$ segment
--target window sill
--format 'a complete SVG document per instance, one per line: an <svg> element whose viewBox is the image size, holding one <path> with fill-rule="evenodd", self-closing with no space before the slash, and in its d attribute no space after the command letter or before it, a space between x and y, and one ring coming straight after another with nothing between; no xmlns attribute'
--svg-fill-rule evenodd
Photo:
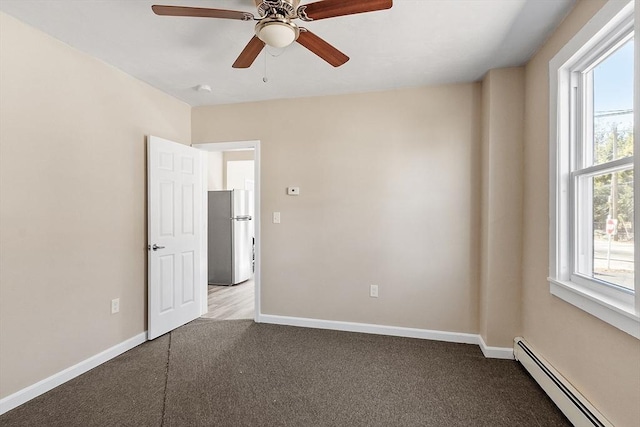
<svg viewBox="0 0 640 427"><path fill-rule="evenodd" d="M633 306L627 305L608 296L572 283L549 278L551 294L581 309L640 340L640 316Z"/></svg>

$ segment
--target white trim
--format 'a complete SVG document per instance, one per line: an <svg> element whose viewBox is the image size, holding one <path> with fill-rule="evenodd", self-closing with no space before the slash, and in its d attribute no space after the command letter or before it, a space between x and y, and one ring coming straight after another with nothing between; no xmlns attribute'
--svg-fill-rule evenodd
<svg viewBox="0 0 640 427"><path fill-rule="evenodd" d="M108 349L40 381L6 397L0 400L0 415L5 413L42 394L104 363L129 350L143 343L147 340L147 333L145 331Z"/></svg>
<svg viewBox="0 0 640 427"><path fill-rule="evenodd" d="M593 422L585 412L587 412L600 423L603 427L613 427L613 425L561 374L553 366L531 347L531 345L522 338L518 337L514 340L514 353L515 357L529 373L551 399L565 415L572 424L578 426L593 426L598 424ZM520 341L537 360L537 361L519 345ZM570 398L567 393L571 395L579 404Z"/></svg>
<svg viewBox="0 0 640 427"><path fill-rule="evenodd" d="M550 62L550 70L557 70L561 68L572 59L585 55L593 46L589 43L594 37L600 37L615 30L626 18L614 19L627 8L627 13L633 6L633 0L609 0L593 17L553 58Z"/></svg>
<svg viewBox="0 0 640 427"><path fill-rule="evenodd" d="M550 278L550 292L555 296L581 309L623 331L631 335L636 338L640 339L640 316L630 311L633 307L624 306L618 301L600 293L590 290L585 287L576 285L570 282L559 281Z"/></svg>
<svg viewBox="0 0 640 427"><path fill-rule="evenodd" d="M640 42L640 34L635 34L634 40L635 44L634 49L635 56L634 65L635 70L634 91L634 138L637 138L640 133ZM638 185L634 185L634 224L640 224L640 189ZM636 313L640 313L640 279L637 274L634 276L635 294L635 309ZM640 150L634 148L634 156L635 162L634 177L639 176L640 172ZM640 22L640 7L635 9L634 27ZM634 250L634 265L640 265L640 251Z"/></svg>
<svg viewBox="0 0 640 427"><path fill-rule="evenodd" d="M260 140L250 140L246 141L217 142L211 143L193 143L192 147L200 149L207 151L238 151L243 150L254 149L260 145Z"/></svg>
<svg viewBox="0 0 640 427"><path fill-rule="evenodd" d="M483 354L486 358L514 360L514 352L513 348L506 347L508 348L499 347L487 346L482 336L479 334L479 345L481 350Z"/></svg>
<svg viewBox="0 0 640 427"><path fill-rule="evenodd" d="M261 315L257 323L263 323L292 326L353 332L401 337L425 339L458 343L473 344L479 345L479 336L475 334L452 332L448 332L402 327L388 326L372 324L316 319L284 316L272 315Z"/></svg>
<svg viewBox="0 0 640 427"><path fill-rule="evenodd" d="M450 332L412 328L360 323L306 318L261 314L256 320L257 323L262 323L321 329L344 331L400 337L424 339L439 341L479 345L486 358L513 359L513 348L487 347L480 335L474 334L455 332Z"/></svg>
<svg viewBox="0 0 640 427"><path fill-rule="evenodd" d="M192 147L206 151L233 151L250 149L254 149L254 211L255 253L254 288L254 310L255 312L254 319L257 323L261 312L261 242L261 217L260 212L261 206L260 202L261 196L261 148L260 150L261 142L258 140L250 140L248 141L225 142L215 143L192 143ZM201 261L206 265L209 264L204 251L205 258ZM205 228L207 221L202 221ZM207 176L205 173L204 178L206 183ZM206 227L203 232L206 234ZM204 291L206 294L206 285Z"/></svg>
<svg viewBox="0 0 640 427"><path fill-rule="evenodd" d="M201 256L200 263L200 272L201 300L200 317L208 312L208 180L208 156L206 151L200 150L201 158L201 175L203 179L203 185L201 185L201 227L200 252Z"/></svg>

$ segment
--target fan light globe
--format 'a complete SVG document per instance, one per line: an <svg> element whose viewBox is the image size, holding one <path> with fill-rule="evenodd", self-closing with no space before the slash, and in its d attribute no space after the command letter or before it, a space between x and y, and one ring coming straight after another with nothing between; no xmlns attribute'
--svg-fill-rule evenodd
<svg viewBox="0 0 640 427"><path fill-rule="evenodd" d="M268 45L277 48L282 48L288 46L294 42L296 38L296 31L290 25L279 22L272 22L263 26L260 30L258 35L259 39Z"/></svg>

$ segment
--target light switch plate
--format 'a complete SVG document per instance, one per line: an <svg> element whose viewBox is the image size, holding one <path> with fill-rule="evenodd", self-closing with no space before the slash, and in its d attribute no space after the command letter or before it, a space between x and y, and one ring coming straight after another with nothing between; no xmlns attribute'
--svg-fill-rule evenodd
<svg viewBox="0 0 640 427"><path fill-rule="evenodd" d="M370 285L370 297L377 298L378 296L378 285Z"/></svg>

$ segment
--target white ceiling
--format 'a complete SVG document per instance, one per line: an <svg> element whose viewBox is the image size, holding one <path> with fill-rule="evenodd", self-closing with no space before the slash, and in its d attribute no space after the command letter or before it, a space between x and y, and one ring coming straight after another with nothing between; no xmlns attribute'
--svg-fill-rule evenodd
<svg viewBox="0 0 640 427"><path fill-rule="evenodd" d="M74 47L106 62L193 106L383 90L414 86L477 81L490 69L524 64L569 11L576 0L395 0L392 9L305 23L306 27L348 55L352 59L340 68L333 68L297 43L280 52L269 47L249 69L232 69L232 64L254 33L252 22L205 18L156 16L151 9L152 4L179 5L248 11L257 15L254 0L0 0L0 9ZM194 87L200 84L211 85L211 93L195 91ZM268 82L264 83L265 65Z"/></svg>

